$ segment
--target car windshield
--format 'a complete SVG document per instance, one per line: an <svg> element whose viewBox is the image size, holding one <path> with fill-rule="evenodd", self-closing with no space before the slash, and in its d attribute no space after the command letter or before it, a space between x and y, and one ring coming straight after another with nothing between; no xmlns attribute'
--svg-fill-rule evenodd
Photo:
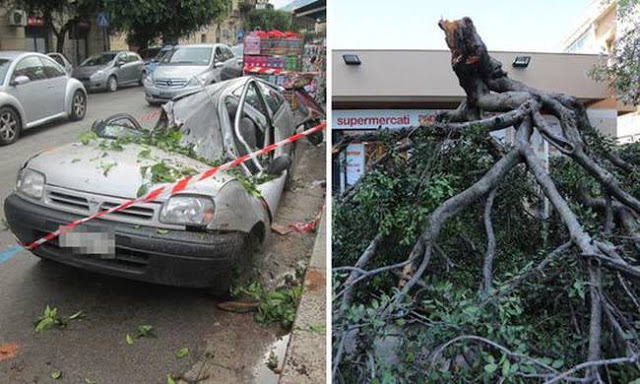
<svg viewBox="0 0 640 384"><path fill-rule="evenodd" d="M79 65L83 67L88 66L95 66L108 64L110 62L116 57L116 53L105 53L103 54L96 55L90 57L83 62Z"/></svg>
<svg viewBox="0 0 640 384"><path fill-rule="evenodd" d="M207 99L205 103L192 105L188 102L184 102L184 106L174 111L184 120L179 126L179 130L175 130L175 125L160 124L153 130L143 129L136 120L127 115L115 115L105 121L95 124L92 129L96 136L100 138L117 140L123 143L133 143L156 146L165 149L171 148L175 152L184 154L193 158L204 159L209 162L213 162L219 159L223 151L220 129L215 108L211 108ZM183 116L184 112L189 117Z"/></svg>
<svg viewBox="0 0 640 384"><path fill-rule="evenodd" d="M161 60L159 64L162 65L207 65L210 63L213 50L213 47L177 47L167 52Z"/></svg>
<svg viewBox="0 0 640 384"><path fill-rule="evenodd" d="M2 58L0 58L0 85L4 83L4 80L9 67L11 63L11 60Z"/></svg>

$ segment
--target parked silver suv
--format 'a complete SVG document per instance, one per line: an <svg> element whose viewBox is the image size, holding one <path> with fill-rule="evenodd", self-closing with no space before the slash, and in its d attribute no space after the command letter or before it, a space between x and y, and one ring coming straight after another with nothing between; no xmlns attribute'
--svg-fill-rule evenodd
<svg viewBox="0 0 640 384"><path fill-rule="evenodd" d="M81 81L88 90L107 90L113 92L117 90L119 86L127 85L142 84L142 71L144 63L140 56L134 52L124 51L116 51L114 52L104 52L90 57L80 64L73 72L73 76Z"/></svg>
<svg viewBox="0 0 640 384"><path fill-rule="evenodd" d="M85 89L79 81L70 77L60 65L48 56L32 52L6 51L0 51L0 145L11 144L17 140L22 130L38 126L56 119L68 117L73 120L79 120L85 117L87 105L87 98Z"/></svg>
<svg viewBox="0 0 640 384"><path fill-rule="evenodd" d="M154 72L144 78L145 96L148 103L152 105L164 103L178 95L200 88L204 85L242 76L242 72L233 53L228 46L221 44L201 44L197 45L191 45L175 46L163 56Z"/></svg>

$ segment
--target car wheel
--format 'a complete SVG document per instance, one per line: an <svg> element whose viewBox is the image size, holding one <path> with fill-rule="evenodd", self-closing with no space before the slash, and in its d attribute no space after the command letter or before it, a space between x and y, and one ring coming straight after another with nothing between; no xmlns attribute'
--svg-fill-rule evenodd
<svg viewBox="0 0 640 384"><path fill-rule="evenodd" d="M114 77L113 75L109 77L107 81L107 90L111 92L115 92L118 88L118 82L115 76Z"/></svg>
<svg viewBox="0 0 640 384"><path fill-rule="evenodd" d="M87 109L87 98L83 91L77 90L73 96L71 110L71 120L77 121L81 120L85 117Z"/></svg>
<svg viewBox="0 0 640 384"><path fill-rule="evenodd" d="M211 281L211 285L207 289L207 293L212 297L225 299L229 298L232 281L232 277L236 271L238 279L243 283L248 282L253 264L253 260L255 253L260 252L262 248L261 228L257 225L246 238L238 253L233 266L229 269L219 271Z"/></svg>
<svg viewBox="0 0 640 384"><path fill-rule="evenodd" d="M8 107L2 107L0 110L0 145L6 145L14 143L18 138L21 132L21 122L20 117L15 109Z"/></svg>

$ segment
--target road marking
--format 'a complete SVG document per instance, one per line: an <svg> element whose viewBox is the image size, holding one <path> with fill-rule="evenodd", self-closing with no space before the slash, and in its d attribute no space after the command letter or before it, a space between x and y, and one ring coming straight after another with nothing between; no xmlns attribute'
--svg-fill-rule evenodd
<svg viewBox="0 0 640 384"><path fill-rule="evenodd" d="M0 264L1 264L7 261L13 257L17 252L23 249L23 247L19 245L14 245L9 248L5 250L0 252ZM1 362L1 358L0 356L0 360Z"/></svg>

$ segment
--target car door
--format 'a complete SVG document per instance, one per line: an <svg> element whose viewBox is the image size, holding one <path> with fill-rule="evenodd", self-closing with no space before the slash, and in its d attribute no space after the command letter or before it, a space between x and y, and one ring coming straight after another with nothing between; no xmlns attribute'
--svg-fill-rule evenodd
<svg viewBox="0 0 640 384"><path fill-rule="evenodd" d="M131 61L132 81L138 81L141 79L142 75L142 71L144 66L144 62L142 58L137 54L133 53L129 53L129 58Z"/></svg>
<svg viewBox="0 0 640 384"><path fill-rule="evenodd" d="M65 105L66 87L68 77L63 67L48 57L40 57L41 62L42 62L50 91L50 103L51 109L48 114L52 115L66 111Z"/></svg>
<svg viewBox="0 0 640 384"><path fill-rule="evenodd" d="M281 140L294 134L296 130L295 121L289 104L285 102L284 96L281 91L274 86L261 81L255 81L270 111L270 117L274 127L274 139L276 142ZM287 153L291 154L291 145L285 148Z"/></svg>
<svg viewBox="0 0 640 384"><path fill-rule="evenodd" d="M32 55L23 58L17 63L11 76L11 85L17 76L25 76L29 78L29 82L19 85L15 84L8 87L8 92L18 99L22 106L25 112L25 120L27 124L42 119L51 115L51 111L55 110L55 102L51 102L51 97L54 91L55 85L55 81L50 81L47 77L43 65L38 56Z"/></svg>
<svg viewBox="0 0 640 384"><path fill-rule="evenodd" d="M236 143L240 154L251 153L275 142L274 127L269 116L268 108L255 80L250 80L236 94L239 98L238 106L234 123L234 134L237 138ZM286 172L276 177L266 177L259 183L257 187L268 206L272 215L276 214L286 177ZM285 153L284 149L280 148L274 151L259 157L254 157L247 161L254 165L249 167L254 176L261 174L271 161L276 157ZM256 137L248 137L247 133L252 131L242 128L252 124L256 127ZM254 147L250 143L255 143Z"/></svg>
<svg viewBox="0 0 640 384"><path fill-rule="evenodd" d="M126 53L119 53L116 57L114 63L116 67L115 72L119 83L122 84L128 83L130 80L130 73L127 72L127 58ZM118 66L118 63L122 63L122 64Z"/></svg>

